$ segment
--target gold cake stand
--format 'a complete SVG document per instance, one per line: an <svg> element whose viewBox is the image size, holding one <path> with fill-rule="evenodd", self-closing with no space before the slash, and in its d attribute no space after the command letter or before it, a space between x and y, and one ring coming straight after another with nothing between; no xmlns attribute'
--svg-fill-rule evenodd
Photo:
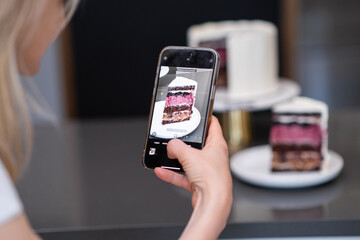
<svg viewBox="0 0 360 240"><path fill-rule="evenodd" d="M229 112L217 113L216 115L219 119L223 131L224 137L228 143L230 155L250 145L252 138L250 115L251 114L247 111L238 110L228 111Z"/></svg>

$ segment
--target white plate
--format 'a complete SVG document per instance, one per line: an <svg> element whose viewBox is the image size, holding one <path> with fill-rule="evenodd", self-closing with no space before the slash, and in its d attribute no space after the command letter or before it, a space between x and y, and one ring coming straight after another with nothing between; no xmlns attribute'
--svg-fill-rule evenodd
<svg viewBox="0 0 360 240"><path fill-rule="evenodd" d="M169 71L169 67L165 66L161 66L160 73L159 75L161 76L159 76L160 78L166 75Z"/></svg>
<svg viewBox="0 0 360 240"><path fill-rule="evenodd" d="M320 171L304 172L271 172L271 163L272 153L269 145L263 145L250 148L241 151L235 154L231 157L230 164L231 169L234 175L245 182L259 186L274 188L298 188L314 186L327 182L338 176L343 167L343 158L338 154L332 151L329 151L329 156L328 163Z"/></svg>
<svg viewBox="0 0 360 240"><path fill-rule="evenodd" d="M275 104L290 99L300 94L300 88L299 84L293 81L288 80L284 79L280 79L278 87L273 90L255 97L247 98L246 99L234 100L229 98L227 90L219 87L216 92L214 104L214 112L222 112L234 110L239 110L254 111L263 110L271 108Z"/></svg>
<svg viewBox="0 0 360 240"><path fill-rule="evenodd" d="M192 109L193 112L190 120L185 121L181 122L162 125L162 120L163 112L165 104L165 101L160 101L155 103L152 123L150 133L151 136L168 139L173 138L179 138L187 135L194 131L198 126L200 122L201 118L199 111L194 107Z"/></svg>

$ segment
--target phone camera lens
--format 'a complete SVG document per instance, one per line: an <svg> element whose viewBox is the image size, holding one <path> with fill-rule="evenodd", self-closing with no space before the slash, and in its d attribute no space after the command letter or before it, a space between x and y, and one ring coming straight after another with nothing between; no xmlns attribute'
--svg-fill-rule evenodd
<svg viewBox="0 0 360 240"><path fill-rule="evenodd" d="M190 53L187 59L187 61L190 61L192 58L194 54L192 53Z"/></svg>
<svg viewBox="0 0 360 240"><path fill-rule="evenodd" d="M213 59L210 59L209 62L212 63L213 63Z"/></svg>
<svg viewBox="0 0 360 240"><path fill-rule="evenodd" d="M168 59L167 55L166 57L165 55L163 58L164 61L167 61Z"/></svg>

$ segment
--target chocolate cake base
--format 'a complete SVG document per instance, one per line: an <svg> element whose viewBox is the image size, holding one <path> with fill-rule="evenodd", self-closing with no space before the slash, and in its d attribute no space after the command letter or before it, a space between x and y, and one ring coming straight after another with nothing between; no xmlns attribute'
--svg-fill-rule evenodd
<svg viewBox="0 0 360 240"><path fill-rule="evenodd" d="M311 146L305 145L301 146L291 145L273 145L272 148L273 155L272 162L272 168L271 166L272 171L311 171L320 170L323 161L323 157L321 154L321 146Z"/></svg>
<svg viewBox="0 0 360 240"><path fill-rule="evenodd" d="M285 161L281 160L281 158L274 157L272 160L271 170L274 172L293 171L316 171L321 169L322 161L321 159L310 159L312 158L302 159L296 158L286 159ZM273 154L276 155L276 153Z"/></svg>
<svg viewBox="0 0 360 240"><path fill-rule="evenodd" d="M162 121L162 125L168 124L181 122L190 120L191 119L192 111L186 111L184 112L178 112L166 113L164 112Z"/></svg>

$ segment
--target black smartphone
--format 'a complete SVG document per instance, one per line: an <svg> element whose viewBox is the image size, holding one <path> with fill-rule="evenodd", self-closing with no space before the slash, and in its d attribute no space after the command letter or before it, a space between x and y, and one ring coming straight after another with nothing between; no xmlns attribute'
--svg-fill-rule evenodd
<svg viewBox="0 0 360 240"><path fill-rule="evenodd" d="M219 55L215 50L208 48L176 47L166 47L161 52L159 58L154 86L149 119L143 155L143 166L150 171L157 167L165 168L176 171L183 172L181 164L175 159L169 159L166 150L167 144L171 139L176 138L180 139L190 146L195 148L202 149L204 145L210 120L219 68Z"/></svg>

